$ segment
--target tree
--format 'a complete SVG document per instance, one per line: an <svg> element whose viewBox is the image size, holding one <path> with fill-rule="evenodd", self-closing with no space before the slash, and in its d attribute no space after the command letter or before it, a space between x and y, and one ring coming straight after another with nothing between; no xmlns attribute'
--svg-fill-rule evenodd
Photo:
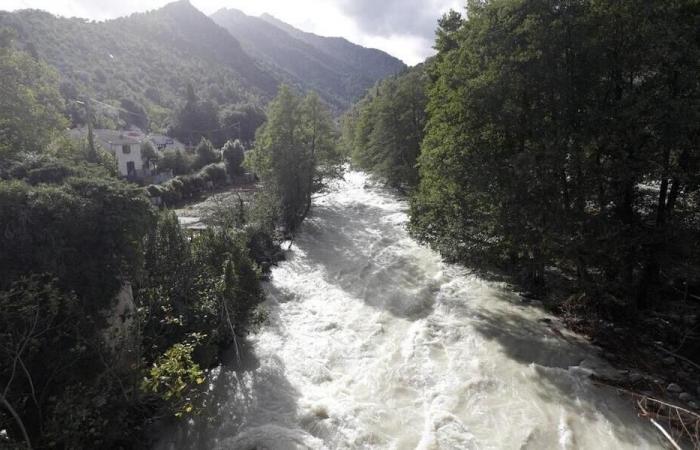
<svg viewBox="0 0 700 450"><path fill-rule="evenodd" d="M600 291L642 307L652 285L657 284L660 265L673 272L678 263L699 256L680 250L680 243L698 229L689 218L696 210L693 160L697 160L700 87L697 82L699 47L693 25L700 13L692 1L682 1L637 5L603 2L470 1L466 20L447 16L438 32L438 54L430 76L427 131L419 161L421 181L411 203L411 231L451 258L522 268L523 279L542 288L547 266L555 265L570 274L581 290Z"/></svg>
<svg viewBox="0 0 700 450"><path fill-rule="evenodd" d="M119 119L124 122L125 126L128 127L133 125L146 132L149 130L150 120L144 107L135 101L127 98L121 99L121 109L119 112Z"/></svg>
<svg viewBox="0 0 700 450"><path fill-rule="evenodd" d="M416 164L424 134L426 120L425 111L427 100L426 90L428 82L425 65L419 65L394 78L390 78L380 83L344 118L343 145L355 165L364 170L370 171L384 178L388 184L397 187L414 187L418 181L418 171Z"/></svg>
<svg viewBox="0 0 700 450"><path fill-rule="evenodd" d="M192 167L194 170L198 170L210 164L216 163L220 161L221 157L220 153L213 148L212 142L205 138L202 139L195 150L195 159Z"/></svg>
<svg viewBox="0 0 700 450"><path fill-rule="evenodd" d="M222 156L226 164L226 170L230 176L242 175L245 171L242 165L245 158L245 150L240 140L236 139L235 141L228 141L222 151Z"/></svg>
<svg viewBox="0 0 700 450"><path fill-rule="evenodd" d="M164 170L172 170L174 175L185 175L191 172L193 161L179 149L173 150L166 150L159 164L159 169Z"/></svg>
<svg viewBox="0 0 700 450"><path fill-rule="evenodd" d="M263 181L267 194L275 198L279 205L279 222L286 231L292 233L296 230L308 213L312 199L312 194L322 188L322 176L338 173L340 160L337 152L335 131L329 113L313 93L303 100L292 92L288 86L282 86L278 94L269 107L267 123L260 129L254 150L250 154L248 165Z"/></svg>
<svg viewBox="0 0 700 450"><path fill-rule="evenodd" d="M24 153L41 153L57 134L67 127L68 123L63 114L64 104L58 89L58 76L56 72L27 53L16 50L9 44L0 46L0 101L0 165L7 163L18 155Z"/></svg>
<svg viewBox="0 0 700 450"><path fill-rule="evenodd" d="M217 142L220 140L220 126L217 109L214 104L208 101L203 101L198 98L191 83L187 83L187 87L185 103L181 109L175 113L173 122L168 133L183 142L191 145L204 139Z"/></svg>

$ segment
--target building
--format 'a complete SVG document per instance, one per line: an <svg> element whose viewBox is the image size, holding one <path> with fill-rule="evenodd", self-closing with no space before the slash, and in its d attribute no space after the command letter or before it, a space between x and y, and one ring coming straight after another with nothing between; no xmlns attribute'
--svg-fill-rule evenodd
<svg viewBox="0 0 700 450"><path fill-rule="evenodd" d="M116 158L119 175L134 180L144 180L152 183L159 184L173 177L171 173L159 173L156 162L145 157L142 151L143 145L149 141L161 156L164 150L173 149L185 150L185 145L170 137L158 134L146 135L139 129L121 130L95 129L94 134L95 142L102 148L112 153ZM86 139L88 132L86 127L70 130L69 135L77 139Z"/></svg>
<svg viewBox="0 0 700 450"><path fill-rule="evenodd" d="M141 152L142 146L146 141L146 137L141 131L120 131L99 129L94 131L96 141L106 150L111 152L115 157L117 161L118 170L121 175L128 178L137 179L144 178L155 174L155 169L149 161L144 159Z"/></svg>
<svg viewBox="0 0 700 450"><path fill-rule="evenodd" d="M159 134L149 134L148 139L153 145L157 150L161 152L167 150L178 150L185 151L186 149L185 145L175 139L168 136L163 135Z"/></svg>

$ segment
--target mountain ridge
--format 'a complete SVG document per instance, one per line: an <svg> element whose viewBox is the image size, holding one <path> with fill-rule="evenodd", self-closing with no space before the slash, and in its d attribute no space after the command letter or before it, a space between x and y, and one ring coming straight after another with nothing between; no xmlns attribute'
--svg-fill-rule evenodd
<svg viewBox="0 0 700 450"><path fill-rule="evenodd" d="M341 111L346 109L363 96L365 92L380 80L405 70L406 66L402 61L380 50L366 48L339 37L324 37L302 31L267 14L258 17L250 16L237 9L223 8L209 16L218 24L227 30L252 53L263 56L266 61L290 77L287 81L304 89L314 89Z"/></svg>

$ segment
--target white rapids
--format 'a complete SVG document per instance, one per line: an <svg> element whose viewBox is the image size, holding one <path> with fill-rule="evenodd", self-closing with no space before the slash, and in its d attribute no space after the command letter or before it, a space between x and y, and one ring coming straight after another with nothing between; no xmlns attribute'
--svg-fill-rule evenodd
<svg viewBox="0 0 700 450"><path fill-rule="evenodd" d="M403 199L374 184L362 173L350 172L325 196L319 199L283 263L273 270L272 281L266 286L269 321L250 340L241 368L222 366L210 375L212 402L200 417L169 430L156 447L160 449L198 448L233 449L640 449L664 447L651 427L636 416L630 401L588 381L590 373L610 370L591 347L570 332L558 331L557 320L532 306L524 305L505 284L485 281L462 267L447 264L434 252L411 239L406 231L407 205Z"/></svg>

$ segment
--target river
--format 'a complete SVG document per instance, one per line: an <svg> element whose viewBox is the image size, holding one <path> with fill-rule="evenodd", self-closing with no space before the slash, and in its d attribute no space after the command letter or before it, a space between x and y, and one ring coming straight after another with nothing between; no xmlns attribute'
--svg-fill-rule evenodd
<svg viewBox="0 0 700 450"><path fill-rule="evenodd" d="M201 416L167 431L156 448L279 449L639 449L664 447L649 424L636 416L632 403L614 392L591 384L589 373L610 371L591 346L575 335L559 328L557 319L524 302L504 284L487 281L461 267L444 263L437 254L411 239L406 231L407 207L405 200L374 184L362 173L350 172L325 196L319 198L284 262L273 270L271 283L266 286L269 320L244 348L241 364L226 364L210 374L211 402Z"/></svg>

